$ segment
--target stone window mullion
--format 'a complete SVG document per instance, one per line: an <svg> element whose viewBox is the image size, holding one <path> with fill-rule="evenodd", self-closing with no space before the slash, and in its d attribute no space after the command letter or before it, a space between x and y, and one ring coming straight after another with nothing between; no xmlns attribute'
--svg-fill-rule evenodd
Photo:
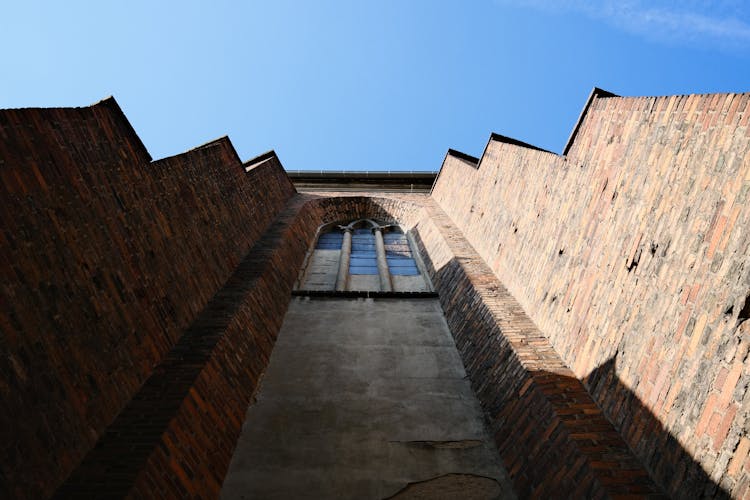
<svg viewBox="0 0 750 500"><path fill-rule="evenodd" d="M390 274L386 257L385 245L384 244L381 227L375 227L373 230L375 237L376 254L377 258L378 273L380 278L380 285L381 291L392 291L392 287Z"/></svg>

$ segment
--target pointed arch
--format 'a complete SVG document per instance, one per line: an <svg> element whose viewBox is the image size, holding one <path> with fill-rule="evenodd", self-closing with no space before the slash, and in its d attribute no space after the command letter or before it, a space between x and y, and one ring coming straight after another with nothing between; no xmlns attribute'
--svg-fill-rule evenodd
<svg viewBox="0 0 750 500"><path fill-rule="evenodd" d="M339 218L345 213L328 213L333 220L325 221L319 225L302 266L296 286L297 290L336 291L424 292L433 290L429 278L420 265L417 248L408 236L408 225L401 222L395 213L381 210L381 201L362 197L356 200L358 210L348 218ZM351 198L329 198L315 201L330 210L332 202L345 207L355 200ZM423 208L415 204L405 211L409 215ZM397 200L387 200L389 205Z"/></svg>

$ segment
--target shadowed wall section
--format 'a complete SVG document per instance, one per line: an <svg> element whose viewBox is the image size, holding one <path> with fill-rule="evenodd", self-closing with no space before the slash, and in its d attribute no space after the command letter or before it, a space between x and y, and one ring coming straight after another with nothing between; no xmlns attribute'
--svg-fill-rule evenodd
<svg viewBox="0 0 750 500"><path fill-rule="evenodd" d="M58 498L96 497L137 498L199 496L209 498L218 496L246 411L266 366L289 301L292 286L321 221L338 221L375 215L385 220L412 220L418 206L408 201L425 197L416 195L400 200L354 197L334 200L305 195L291 197L277 217L241 261L229 278L188 327L74 472L56 492Z"/></svg>
<svg viewBox="0 0 750 500"><path fill-rule="evenodd" d="M750 494L750 442L745 434L750 416L748 336L741 325L748 316L750 233L750 94L724 94L637 98L623 98L595 92L567 149L566 158L492 137L478 164L449 153L431 194L545 335L578 379L594 372L585 382L600 406L665 489L674 495L689 496L704 487L706 495L715 493L716 483L737 498ZM698 466L671 463L680 448L700 462ZM619 391L603 380L599 366L608 366L606 380L618 380ZM651 432L656 421L674 438L662 441L664 434ZM645 408L656 420L640 417ZM634 407L628 395L634 395L640 403ZM606 362L616 356L616 370ZM696 476L706 481L696 485Z"/></svg>
<svg viewBox="0 0 750 500"><path fill-rule="evenodd" d="M87 108L3 110L0 114L0 194L4 210L0 211L1 283L0 336L0 443L0 496L37 498L49 495L79 461L224 282L295 190L276 160L260 164L246 173L228 139L221 139L181 155L153 162L112 98Z"/></svg>

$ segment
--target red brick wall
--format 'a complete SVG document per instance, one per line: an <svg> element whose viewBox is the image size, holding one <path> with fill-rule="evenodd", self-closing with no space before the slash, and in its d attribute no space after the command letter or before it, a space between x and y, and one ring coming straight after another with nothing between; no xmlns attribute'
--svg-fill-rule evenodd
<svg viewBox="0 0 750 500"><path fill-rule="evenodd" d="M0 112L0 194L4 210L0 211L1 291L0 323L3 354L0 358L0 438L3 445L0 460L0 495L36 498L50 494L75 466L192 321L228 277L294 191L276 160L267 162L246 173L226 138L177 156L153 162L114 101L110 99L88 108L7 110Z"/></svg>
<svg viewBox="0 0 750 500"><path fill-rule="evenodd" d="M638 98L596 98L590 106L566 158L492 139L477 168L458 158L447 157L432 195L546 336L577 377L584 379L595 399L657 479L673 495L689 495L704 487L709 495L717 492L708 480L696 470L704 467L712 480L734 496L746 495L750 486L747 431L750 412L747 323L737 326L750 307L744 302L750 291L750 208L747 201L750 188L750 94ZM690 465L691 457L699 462L699 468Z"/></svg>
<svg viewBox="0 0 750 500"><path fill-rule="evenodd" d="M297 274L296 263L303 255L309 243L300 229L305 219L300 212L305 200L298 196L291 200L239 264L227 281L183 334L75 471L56 492L56 498L126 498L212 498L217 497L248 407L266 367L287 307L292 283Z"/></svg>
<svg viewBox="0 0 750 500"><path fill-rule="evenodd" d="M170 423L129 492L128 498L182 498L189 496L217 498L252 396L265 369L288 305L292 286L319 225L325 221L354 219L366 216L407 218L417 208L409 203L391 199L372 200L360 197L347 198L343 200L318 199L298 194L249 256L252 263L248 268L256 270L259 276L248 288L249 293L223 333L208 362Z"/></svg>

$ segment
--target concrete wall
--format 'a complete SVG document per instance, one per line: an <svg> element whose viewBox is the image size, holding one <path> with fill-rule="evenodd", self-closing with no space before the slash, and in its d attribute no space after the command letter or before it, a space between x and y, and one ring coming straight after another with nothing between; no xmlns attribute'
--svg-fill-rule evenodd
<svg viewBox="0 0 750 500"><path fill-rule="evenodd" d="M310 254L306 260L304 274L301 280L302 284L300 288L306 290L335 290L336 281L339 269L339 265L341 250L323 249L312 249Z"/></svg>
<svg viewBox="0 0 750 500"><path fill-rule="evenodd" d="M598 97L590 105L566 158L499 140L490 141L478 167L459 157L447 156L432 195L546 336L578 378L583 378L596 400L656 478L673 495L690 495L705 487L707 494L718 494L713 482L737 497L750 494L750 442L746 434L750 412L747 317L750 287L750 201L750 94L640 98Z"/></svg>
<svg viewBox="0 0 750 500"><path fill-rule="evenodd" d="M436 298L314 298L293 297L256 402L250 407L221 495L224 499L257 498L323 499L330 498L389 498L413 483L439 482L442 489L458 489L466 498L512 498L512 489L482 415Z"/></svg>
<svg viewBox="0 0 750 500"><path fill-rule="evenodd" d="M4 110L0 114L0 253L2 353L0 357L0 472L0 496L36 498L49 495L80 460L225 281L294 191L278 162L267 162L246 173L228 139L221 139L181 155L153 162L112 98L87 108Z"/></svg>
<svg viewBox="0 0 750 500"><path fill-rule="evenodd" d="M426 281L424 276L420 275L414 276L406 276L392 275L391 278L394 291L413 292L418 292L431 291Z"/></svg>

